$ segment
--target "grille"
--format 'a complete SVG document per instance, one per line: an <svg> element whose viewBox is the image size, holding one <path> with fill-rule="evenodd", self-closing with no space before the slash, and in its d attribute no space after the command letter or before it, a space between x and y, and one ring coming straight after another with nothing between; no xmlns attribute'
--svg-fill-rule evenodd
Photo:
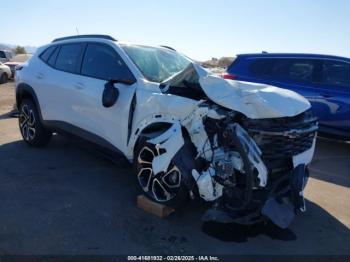
<svg viewBox="0 0 350 262"><path fill-rule="evenodd" d="M243 120L243 125L248 132L253 138L261 150L263 159L267 160L281 158L287 158L303 152L311 147L318 128L317 119L313 116L310 110L293 117L288 117L272 119L261 119L257 120L247 119Z"/></svg>

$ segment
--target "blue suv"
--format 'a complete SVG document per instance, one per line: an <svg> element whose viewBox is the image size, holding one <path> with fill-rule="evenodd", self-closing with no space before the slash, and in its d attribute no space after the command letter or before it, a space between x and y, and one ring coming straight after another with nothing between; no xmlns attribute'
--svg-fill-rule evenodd
<svg viewBox="0 0 350 262"><path fill-rule="evenodd" d="M320 126L319 132L327 136L350 139L350 59L348 58L333 56L309 54L282 54L262 53L260 54L245 54L239 55L228 68L226 72L223 76L225 78L251 82L264 83L292 90L302 95L308 99L312 105L312 111L318 117Z"/></svg>

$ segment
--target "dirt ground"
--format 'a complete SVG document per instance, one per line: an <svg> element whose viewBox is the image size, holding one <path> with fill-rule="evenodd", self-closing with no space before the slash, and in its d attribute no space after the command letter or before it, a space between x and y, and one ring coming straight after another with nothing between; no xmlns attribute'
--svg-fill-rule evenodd
<svg viewBox="0 0 350 262"><path fill-rule="evenodd" d="M86 149L71 139L55 136L50 144L42 149L34 149L27 146L21 139L16 118L10 117L14 99L13 82L5 85L0 85L0 249L0 254L122 254L126 255L143 254L278 254L287 254L350 255L350 144L331 140L318 139L315 156L311 166L311 176L305 193L307 200L307 212L296 219L288 230L279 230L271 226L264 227L260 226L245 227L234 225L204 224L199 220L205 209L200 203L192 202L166 219L160 219L142 211L136 207L136 195L135 182L131 167L124 165L116 165Z"/></svg>

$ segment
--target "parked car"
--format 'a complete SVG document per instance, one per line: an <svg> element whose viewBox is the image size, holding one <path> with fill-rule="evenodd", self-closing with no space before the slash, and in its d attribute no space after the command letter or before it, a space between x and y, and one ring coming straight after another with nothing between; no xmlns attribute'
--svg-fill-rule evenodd
<svg viewBox="0 0 350 262"><path fill-rule="evenodd" d="M268 84L292 90L304 96L310 101L314 115L318 117L320 126L320 133L324 135L329 136L350 139L350 59L343 57L309 54L277 54L263 53L261 54L252 54L238 55L232 64L228 67L227 72L224 76L226 78Z"/></svg>
<svg viewBox="0 0 350 262"><path fill-rule="evenodd" d="M11 78L14 78L15 74L15 70L16 66L19 66L26 62L27 60L31 58L32 55L30 54L18 54L9 60L8 62L4 63L6 65L10 67L11 71Z"/></svg>
<svg viewBox="0 0 350 262"><path fill-rule="evenodd" d="M8 80L11 76L11 71L9 67L0 62L0 84L7 83Z"/></svg>
<svg viewBox="0 0 350 262"><path fill-rule="evenodd" d="M187 198L201 198L212 203L212 207L202 216L205 221L233 222L251 224L268 218L281 227L287 227L296 213L306 211L302 192L308 178L308 167L314 152L317 123L310 110L310 103L303 97L291 91L271 86L228 80L212 75L198 64L171 48L139 45L120 42L109 36L99 35L81 35L56 39L51 43L38 49L34 56L16 71L16 99L19 110L19 126L24 141L34 147L45 146L50 140L53 132L70 133L94 143L104 152L114 158L121 154L134 165L136 182L141 192L154 201L176 207L183 205Z"/></svg>
<svg viewBox="0 0 350 262"><path fill-rule="evenodd" d="M4 63L9 61L13 56L11 51L5 50L0 50L0 62Z"/></svg>

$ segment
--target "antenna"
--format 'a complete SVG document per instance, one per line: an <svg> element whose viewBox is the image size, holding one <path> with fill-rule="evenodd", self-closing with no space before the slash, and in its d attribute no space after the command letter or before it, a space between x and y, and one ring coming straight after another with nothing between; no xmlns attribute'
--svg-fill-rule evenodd
<svg viewBox="0 0 350 262"><path fill-rule="evenodd" d="M79 35L79 31L77 26L76 28L76 32L78 36Z"/></svg>

